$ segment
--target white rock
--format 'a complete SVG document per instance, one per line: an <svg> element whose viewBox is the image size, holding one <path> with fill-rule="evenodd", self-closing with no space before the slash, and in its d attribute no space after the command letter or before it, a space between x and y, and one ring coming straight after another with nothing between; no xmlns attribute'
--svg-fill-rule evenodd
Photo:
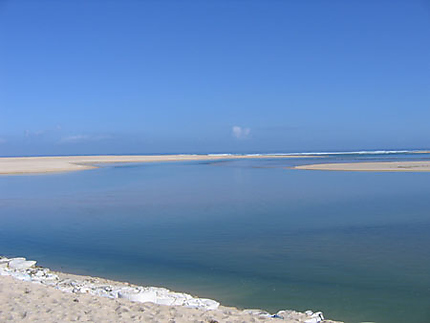
<svg viewBox="0 0 430 323"><path fill-rule="evenodd" d="M204 307L201 305L203 305L201 301L200 300L195 298L190 298L192 299L189 299L184 302L184 306L188 307L189 308L199 308Z"/></svg>
<svg viewBox="0 0 430 323"><path fill-rule="evenodd" d="M243 310L243 313L251 315L262 316L266 317L270 316L270 313L257 309L245 309L247 310Z"/></svg>
<svg viewBox="0 0 430 323"><path fill-rule="evenodd" d="M17 258L13 258L9 259L9 261L18 260L24 261L27 259L23 257L15 257Z"/></svg>
<svg viewBox="0 0 430 323"><path fill-rule="evenodd" d="M323 313L321 312L316 312L311 315L311 318L306 320L305 323L318 323L323 321L324 319Z"/></svg>
<svg viewBox="0 0 430 323"><path fill-rule="evenodd" d="M36 261L28 261L24 258L13 258L9 263L9 268L17 270L24 270L33 267L36 263Z"/></svg>
<svg viewBox="0 0 430 323"><path fill-rule="evenodd" d="M12 274L12 278L13 277L19 280L26 281L31 281L31 276L27 274L24 272L15 272Z"/></svg>
<svg viewBox="0 0 430 323"><path fill-rule="evenodd" d="M202 298L200 300L203 302L204 306L205 309L210 310L214 310L218 308L220 304L220 303L210 299L206 299Z"/></svg>
<svg viewBox="0 0 430 323"><path fill-rule="evenodd" d="M180 306L184 304L184 299L165 296L163 297L157 297L156 300L156 304L163 305L173 306L172 305Z"/></svg>
<svg viewBox="0 0 430 323"><path fill-rule="evenodd" d="M90 293L91 291L92 290L88 287L85 287L85 286L79 289L80 294L81 293Z"/></svg>
<svg viewBox="0 0 430 323"><path fill-rule="evenodd" d="M322 312L320 311L318 312L316 312L312 315L320 318L322 319L320 320L324 320L324 317Z"/></svg>
<svg viewBox="0 0 430 323"><path fill-rule="evenodd" d="M150 302L155 303L157 298L156 293L155 291L151 291L151 290L142 292L130 290L122 290L118 292L118 297L121 298L125 298L131 300L129 301L142 302Z"/></svg>
<svg viewBox="0 0 430 323"><path fill-rule="evenodd" d="M187 294L183 293L181 293L169 292L167 295L168 297L176 299L180 299L185 300L192 299L193 297Z"/></svg>

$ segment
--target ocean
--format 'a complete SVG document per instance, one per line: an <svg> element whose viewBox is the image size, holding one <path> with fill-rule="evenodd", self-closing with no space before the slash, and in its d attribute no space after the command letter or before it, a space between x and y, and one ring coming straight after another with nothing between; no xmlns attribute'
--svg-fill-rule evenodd
<svg viewBox="0 0 430 323"><path fill-rule="evenodd" d="M356 152L323 154L318 157L304 155L300 158L274 159L223 160L212 162L175 162L140 164L114 164L91 170L48 175L0 176L0 254L8 256L24 256L54 270L109 278L142 285L159 286L217 300L224 305L242 308L260 308L273 313L281 309L322 310L327 318L349 322L430 323L430 173L390 173L293 170L291 166L324 162L430 160L430 154L417 154L406 152Z"/></svg>

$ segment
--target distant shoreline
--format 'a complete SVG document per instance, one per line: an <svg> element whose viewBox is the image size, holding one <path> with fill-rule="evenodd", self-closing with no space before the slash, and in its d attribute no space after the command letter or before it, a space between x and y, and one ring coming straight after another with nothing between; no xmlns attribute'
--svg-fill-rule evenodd
<svg viewBox="0 0 430 323"><path fill-rule="evenodd" d="M294 167L291 169L308 170L340 171L350 171L373 172L430 172L430 161L403 161L401 162L366 162L344 163L335 163L304 165Z"/></svg>
<svg viewBox="0 0 430 323"><path fill-rule="evenodd" d="M105 155L83 156L57 156L35 157L0 157L0 175L18 175L45 174L78 171L99 168L101 164L124 163L141 163L164 162L203 161L231 160L242 159L271 159L275 158L280 159L289 158L324 158L326 153L321 153L309 154L305 153L299 154L249 154L245 155L235 154L210 154L206 155L188 154L162 155ZM326 163L296 166L289 169L306 170L351 171L384 172L430 172L430 161L410 161L388 162L364 162L342 163ZM427 151L412 151L409 153L430 153Z"/></svg>
<svg viewBox="0 0 430 323"><path fill-rule="evenodd" d="M302 158L311 156L291 155L281 155L277 154L269 155L236 155L224 154L202 155L194 155L178 154L176 155L135 155L113 156L109 155L91 156L61 156L39 157L4 157L0 158L0 175L9 175L42 174L77 171L98 168L97 164L122 163L137 163L160 162L193 161L207 161L239 159L256 159L279 158Z"/></svg>

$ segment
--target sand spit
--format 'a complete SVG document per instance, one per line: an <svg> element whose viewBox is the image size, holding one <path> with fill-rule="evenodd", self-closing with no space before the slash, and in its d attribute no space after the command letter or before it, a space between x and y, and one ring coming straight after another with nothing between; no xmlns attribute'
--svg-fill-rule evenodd
<svg viewBox="0 0 430 323"><path fill-rule="evenodd" d="M0 175L11 174L26 174L49 173L75 171L96 168L98 164L117 163L135 163L158 162L189 161L208 161L232 159L253 159L276 158L302 158L306 156L286 155L239 155L220 154L216 155L152 155L108 156L66 156L44 157L8 157L0 158Z"/></svg>
<svg viewBox="0 0 430 323"><path fill-rule="evenodd" d="M379 172L430 172L430 161L403 161L401 162L367 162L345 163L337 163L317 164L297 166L292 169L313 170L319 170L342 171L356 171Z"/></svg>
<svg viewBox="0 0 430 323"><path fill-rule="evenodd" d="M172 292L164 288L144 287L87 276L80 276L51 271L46 268L35 266L36 261L29 261L24 258L10 258L0 257L0 321L22 322L20 321L45 322L90 321L95 322L201 322L213 323L218 322L299 322L307 323L330 322L334 321L325 320L321 312L314 313L310 311L303 313L288 310L280 311L276 314L270 314L261 310L242 310L222 306L214 300L196 298L187 294Z"/></svg>

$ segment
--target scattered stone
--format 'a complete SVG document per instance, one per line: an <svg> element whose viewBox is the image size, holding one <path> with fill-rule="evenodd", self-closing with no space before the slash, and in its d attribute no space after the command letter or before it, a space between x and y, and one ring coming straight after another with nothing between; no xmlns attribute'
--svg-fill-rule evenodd
<svg viewBox="0 0 430 323"><path fill-rule="evenodd" d="M305 323L318 323L323 321L324 319L323 313L322 312L318 312L312 313L312 311L306 311L305 314L309 316L311 316L312 317L306 320L305 319Z"/></svg>
<svg viewBox="0 0 430 323"><path fill-rule="evenodd" d="M106 281L101 282L99 278L80 278L78 275L76 279L68 278L62 279L55 273L51 272L48 268L36 267L36 261L27 260L24 258L14 258L10 259L0 256L0 276L11 276L19 280L27 281L53 287L59 290L71 293L80 294L87 294L111 298L115 299L122 298L135 302L146 303L148 302L160 305L177 306L207 310L217 310L221 304L214 300L194 297L188 294L173 292L165 288L134 286L128 283L118 283L106 284ZM282 310L275 314L271 314L265 311L258 309L246 309L242 313L254 316L256 320L273 319L283 320L293 322L318 323L324 320L322 312L313 312L309 310L304 313L293 311ZM220 310L225 314L231 314L227 307ZM209 323L219 323L215 320L210 318ZM73 302L79 302L79 298L74 298ZM31 293L26 288L25 293ZM117 310L122 309L119 306Z"/></svg>
<svg viewBox="0 0 430 323"><path fill-rule="evenodd" d="M11 260L8 265L11 269L20 270L24 270L33 267L36 263L36 261L28 261L24 258L15 258Z"/></svg>
<svg viewBox="0 0 430 323"><path fill-rule="evenodd" d="M243 311L243 313L257 316L266 317L271 317L271 314L265 311L263 311L259 309L247 309Z"/></svg>
<svg viewBox="0 0 430 323"><path fill-rule="evenodd" d="M154 291L143 291L139 292L139 290L132 290L134 289L129 290L125 289L127 290L122 290L118 292L118 298L125 298L130 300L131 301L146 303L144 302L150 302L155 303L157 298L156 296L156 292Z"/></svg>

